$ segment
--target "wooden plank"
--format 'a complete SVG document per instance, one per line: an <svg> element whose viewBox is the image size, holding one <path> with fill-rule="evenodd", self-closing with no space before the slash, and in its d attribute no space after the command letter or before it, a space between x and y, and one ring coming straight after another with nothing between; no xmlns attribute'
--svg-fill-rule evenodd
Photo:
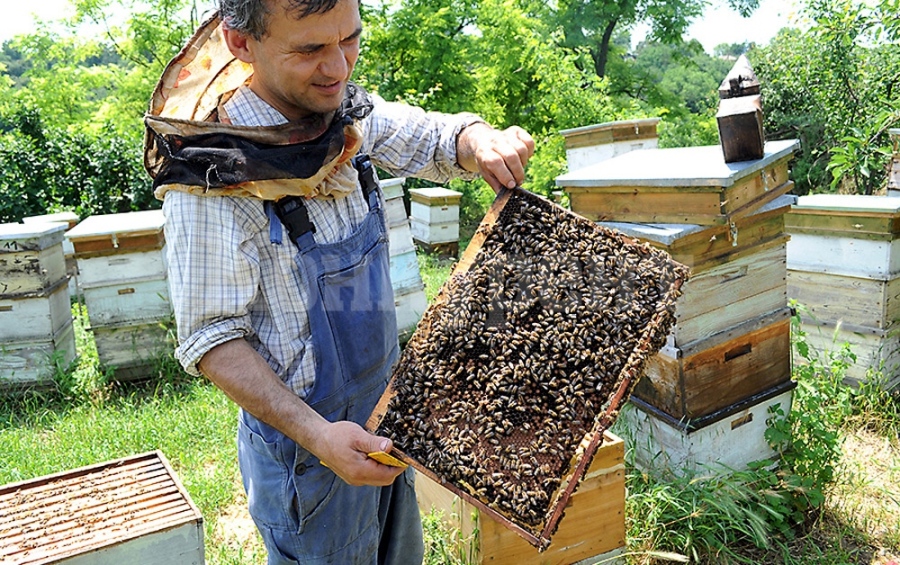
<svg viewBox="0 0 900 565"><path fill-rule="evenodd" d="M844 236L854 238L888 241L895 239L900 232L900 218L886 215L871 215L865 216L838 211L825 213L808 213L797 211L793 211L785 216L785 227L791 233L800 233L814 235Z"/></svg>
<svg viewBox="0 0 900 565"><path fill-rule="evenodd" d="M757 211L762 203L769 202L793 189L793 185L789 177L788 159L783 159L745 178L731 186L724 189L722 211L731 218L743 212L745 213Z"/></svg>
<svg viewBox="0 0 900 565"><path fill-rule="evenodd" d="M885 281L829 274L791 270L787 276L788 296L804 307L800 312L802 317L808 321L819 322L839 322L860 326L869 326L882 330L893 329L900 320L900 278Z"/></svg>
<svg viewBox="0 0 900 565"><path fill-rule="evenodd" d="M419 204L422 208L458 206L461 200L462 193L441 187L425 187L427 188L412 189L408 192L410 193L411 211L414 204Z"/></svg>
<svg viewBox="0 0 900 565"><path fill-rule="evenodd" d="M570 499L564 518L547 549L542 553L505 527L424 475L417 475L416 488L420 508L423 512L442 511L445 522L452 528L457 528L463 539L474 538L477 529L479 543L471 563L517 564L522 563L549 564L569 564L608 553L625 546L625 524L624 513L625 491L624 441L608 432L579 486Z"/></svg>
<svg viewBox="0 0 900 565"><path fill-rule="evenodd" d="M676 192L665 193L625 192L610 192L576 191L569 191L570 201L572 211L593 221L624 221L640 223L695 223L709 225L725 223L725 219L721 212L720 199L718 194L713 192L682 193Z"/></svg>
<svg viewBox="0 0 900 565"><path fill-rule="evenodd" d="M614 143L658 138L657 128L660 118L650 118L648 119L615 121L569 129L559 131L565 141L566 149L572 149Z"/></svg>

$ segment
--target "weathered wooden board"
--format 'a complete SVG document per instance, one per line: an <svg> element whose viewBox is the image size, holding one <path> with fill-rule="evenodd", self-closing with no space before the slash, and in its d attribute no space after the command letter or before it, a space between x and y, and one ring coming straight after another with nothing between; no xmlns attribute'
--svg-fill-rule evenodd
<svg viewBox="0 0 900 565"><path fill-rule="evenodd" d="M846 379L848 383L877 382L886 390L894 390L900 388L900 335L895 331L876 331L870 328L853 328L842 325L831 325L803 323L801 328L810 347L811 354L828 364L828 352L839 352L843 344L848 344L852 353L856 355L856 362L850 363L846 373ZM795 362L804 364L805 360L794 350Z"/></svg>
<svg viewBox="0 0 900 565"><path fill-rule="evenodd" d="M408 223L408 217L406 213L405 205L401 197L385 201L385 214L387 223L390 228L404 223Z"/></svg>
<svg viewBox="0 0 900 565"><path fill-rule="evenodd" d="M830 274L791 270L787 274L787 287L788 297L795 300L803 307L800 311L801 318L808 322L833 323L841 323L883 330L894 329L900 321L900 277L886 281Z"/></svg>
<svg viewBox="0 0 900 565"><path fill-rule="evenodd" d="M67 281L64 277L54 285L45 290L16 298L5 298L0 294L0 343L23 341L34 341L49 340L62 328L72 322L71 309Z"/></svg>
<svg viewBox="0 0 900 565"><path fill-rule="evenodd" d="M676 324L669 337L668 343L669 347L679 347L728 329L738 324L784 308L787 304L786 279L786 243L764 246L758 251L696 274L683 286L684 293L678 300L676 311Z"/></svg>
<svg viewBox="0 0 900 565"><path fill-rule="evenodd" d="M161 210L146 211L90 216L66 233L74 248L78 258L100 255L161 249L165 242L163 230L165 222L165 218Z"/></svg>
<svg viewBox="0 0 900 565"><path fill-rule="evenodd" d="M682 223L706 225L728 224L735 218L752 213L767 203L790 190L788 163L799 144L795 140L768 142L764 159L726 164L719 146L645 150L634 152L558 177L556 183L569 193L572 210L590 219L596 220L647 223Z"/></svg>
<svg viewBox="0 0 900 565"><path fill-rule="evenodd" d="M682 476L687 473L707 471L711 469L745 470L751 462L778 458L777 454L765 438L770 407L779 405L784 414L790 413L793 394L793 382L787 386L780 386L732 407L727 416L699 429L691 429L682 423L674 422L634 398L624 407L614 430L625 437L629 445L633 445L635 465L643 471L660 476Z"/></svg>
<svg viewBox="0 0 900 565"><path fill-rule="evenodd" d="M566 511L566 519L561 523L548 548L542 553L518 536L489 517L481 515L479 510L423 474L417 474L416 487L418 502L422 512L440 511L448 526L459 531L462 540L471 539L478 545L473 559L466 563L481 564L569 564L602 556L609 557L625 546L625 521L624 517L625 487L624 441L613 434L605 432L603 441L577 490L572 496Z"/></svg>
<svg viewBox="0 0 900 565"><path fill-rule="evenodd" d="M616 143L624 143L658 139L657 128L660 118L645 118L647 119L625 120L601 123L560 131L567 149L571 149Z"/></svg>
<svg viewBox="0 0 900 565"><path fill-rule="evenodd" d="M888 241L879 241L846 237L819 236L802 233L793 233L787 247L787 266L789 270L805 271L886 281L900 276L900 240Z"/></svg>
<svg viewBox="0 0 900 565"><path fill-rule="evenodd" d="M146 280L133 280L120 283L93 287L82 285L85 303L90 321L94 327L155 321L168 319L172 314L172 307L169 297L169 288L167 278L155 278Z"/></svg>
<svg viewBox="0 0 900 565"><path fill-rule="evenodd" d="M118 369L124 369L152 365L162 355L173 349L168 340L169 330L163 322L134 324L116 326L99 326L90 328L95 340L100 364L104 367L110 367ZM139 374L133 376L140 378Z"/></svg>
<svg viewBox="0 0 900 565"><path fill-rule="evenodd" d="M428 244L453 242L459 240L459 225L458 221L436 224L424 223L412 217L411 224L411 228L413 239Z"/></svg>
<svg viewBox="0 0 900 565"><path fill-rule="evenodd" d="M165 279L167 276L166 245L159 249L84 257L77 258L79 269L79 284L84 287L92 287L121 284L132 280Z"/></svg>
<svg viewBox="0 0 900 565"><path fill-rule="evenodd" d="M0 296L11 297L44 291L66 277L65 255L62 244L66 225L60 224L39 223L30 225L16 224L0 224Z"/></svg>
<svg viewBox="0 0 900 565"><path fill-rule="evenodd" d="M692 276L697 276L702 272L759 252L767 246L779 246L787 240L784 230L784 217L797 197L784 195L767 204L751 215L735 220L733 226L705 226L693 224L645 224L621 222L601 222L601 225L615 229L627 235L666 251L675 259L691 268Z"/></svg>
<svg viewBox="0 0 900 565"><path fill-rule="evenodd" d="M73 326L70 322L58 330L56 334L49 339L35 340L8 341L0 345L0 391L14 391L25 388L36 387L52 384L52 379L57 366L65 370L74 360L76 356L76 345Z"/></svg>
<svg viewBox="0 0 900 565"><path fill-rule="evenodd" d="M405 178L401 177L396 177L398 178L379 179L378 183L381 188L386 201L392 201L398 199L402 199L404 192Z"/></svg>
<svg viewBox="0 0 900 565"><path fill-rule="evenodd" d="M0 527L0 561L24 565L53 563L64 565L117 565L134 562L149 565L201 565L205 562L202 517L162 454L157 451L89 467L0 487L0 514L5 518Z"/></svg>
<svg viewBox="0 0 900 565"><path fill-rule="evenodd" d="M778 311L735 326L731 329L692 344L685 349L666 347L649 360L645 374L635 387L633 395L677 420L701 418L715 413L733 404L790 380L791 374L790 309L784 308Z"/></svg>
<svg viewBox="0 0 900 565"><path fill-rule="evenodd" d="M390 256L390 268L392 287L395 293L399 292L405 289L416 288L422 285L422 280L417 256L415 250L413 249L401 254Z"/></svg>

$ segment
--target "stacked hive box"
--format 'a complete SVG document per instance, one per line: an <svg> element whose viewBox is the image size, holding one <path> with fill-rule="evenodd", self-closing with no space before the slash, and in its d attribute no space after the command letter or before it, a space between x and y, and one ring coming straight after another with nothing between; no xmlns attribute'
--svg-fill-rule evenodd
<svg viewBox="0 0 900 565"><path fill-rule="evenodd" d="M29 224L0 224L0 391L4 391L43 385L51 382L56 365L64 368L75 359L75 340L68 291L65 259L62 243L66 225L50 223Z"/></svg>
<svg viewBox="0 0 900 565"><path fill-rule="evenodd" d="M719 146L636 151L560 177L556 182L569 193L573 210L664 250L693 270L676 310L677 321L664 349L650 361L646 374L633 391L632 404L639 409L622 411L625 428L654 435L635 441L637 463L647 468L661 468L676 472L723 460L734 468L774 455L763 439L767 407L777 403L789 411L791 392L790 315L786 298L786 242L784 218L791 204L788 164L797 145L796 141L770 142L762 160L725 164Z"/></svg>
<svg viewBox="0 0 900 565"><path fill-rule="evenodd" d="M412 236L410 223L403 198L404 177L379 181L385 197L386 219L388 224L390 241L390 265L397 317L398 332L401 341L407 340L428 306Z"/></svg>
<svg viewBox="0 0 900 565"><path fill-rule="evenodd" d="M91 216L66 234L74 246L86 308L102 366L115 367L118 380L147 377L147 367L169 348L167 337L172 316L165 259L164 216L159 210L116 214Z"/></svg>
<svg viewBox="0 0 900 565"><path fill-rule="evenodd" d="M642 149L652 149L658 147L657 126L660 118L645 119L610 122L561 131L565 142L568 167L571 172L629 152Z"/></svg>
<svg viewBox="0 0 900 565"><path fill-rule="evenodd" d="M416 243L426 251L457 257L459 252L459 218L461 193L440 187L410 189L412 235Z"/></svg>
<svg viewBox="0 0 900 565"><path fill-rule="evenodd" d="M788 246L788 295L801 305L802 327L814 352L838 349L847 341L858 360L849 367L847 376L852 381L867 379L867 369L883 372L883 387L896 388L900 383L900 243L900 198L856 195L822 195L801 196L786 221L791 240Z"/></svg>
<svg viewBox="0 0 900 565"><path fill-rule="evenodd" d="M68 238L64 238L62 243L65 258L67 274L69 278L69 293L72 298L80 295L78 284L77 271L77 263L74 254L74 248L71 242ZM58 213L27 217L23 218L22 222L26 224L47 223L60 223L64 225L67 230L73 228L79 221L79 217L73 212L60 212Z"/></svg>
<svg viewBox="0 0 900 565"><path fill-rule="evenodd" d="M116 565L130 563L149 565L201 565L205 562L202 517L161 452L154 452L0 487L0 562L32 565L53 563L60 565Z"/></svg>

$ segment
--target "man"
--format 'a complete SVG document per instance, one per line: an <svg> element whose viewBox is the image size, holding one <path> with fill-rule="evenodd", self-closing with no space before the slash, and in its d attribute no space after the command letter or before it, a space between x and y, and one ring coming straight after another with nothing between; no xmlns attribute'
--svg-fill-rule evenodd
<svg viewBox="0 0 900 565"><path fill-rule="evenodd" d="M391 442L361 428L384 389L398 353L381 193L366 181L366 160L351 160L359 147L375 164L397 176L417 176L440 182L481 174L495 190L520 184L535 144L520 127L498 132L472 114L444 115L381 100L348 83L359 53L361 26L358 0L220 0L220 19L210 19L167 70L156 91L148 118L147 164L164 205L170 280L180 342L176 355L189 373L205 375L241 406L238 438L240 466L252 516L269 551L269 563L412 563L422 561L423 543L411 472L378 463L366 454L391 449Z"/></svg>

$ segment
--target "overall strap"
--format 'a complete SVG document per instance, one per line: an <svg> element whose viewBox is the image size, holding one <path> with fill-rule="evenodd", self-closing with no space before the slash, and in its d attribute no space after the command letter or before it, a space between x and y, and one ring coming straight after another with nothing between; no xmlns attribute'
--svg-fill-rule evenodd
<svg viewBox="0 0 900 565"><path fill-rule="evenodd" d="M309 217L308 211L303 201L304 197L290 196L271 203L267 202L267 213L274 213L288 231L290 240L299 245L300 238L310 234L315 233L316 229ZM378 207L377 186L374 167L366 154L359 154L351 160L358 173L360 187L370 210ZM277 242L273 239L273 243L280 243L280 236Z"/></svg>

